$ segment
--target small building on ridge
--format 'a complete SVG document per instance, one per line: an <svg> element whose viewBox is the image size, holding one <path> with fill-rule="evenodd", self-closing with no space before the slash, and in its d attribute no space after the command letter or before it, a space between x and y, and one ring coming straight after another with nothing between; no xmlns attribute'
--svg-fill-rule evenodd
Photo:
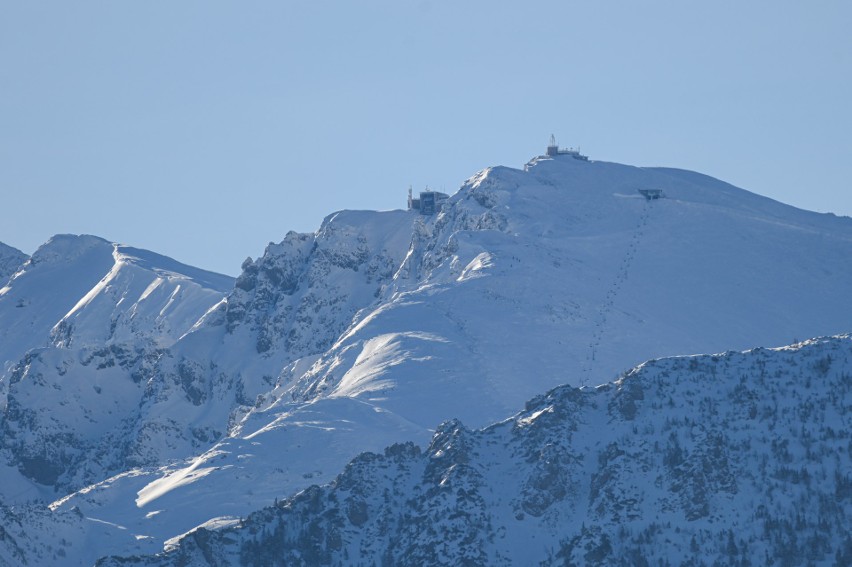
<svg viewBox="0 0 852 567"><path fill-rule="evenodd" d="M411 186L408 193L408 210L418 210L422 215L433 215L439 212L442 208L445 201L449 199L449 195L441 192L428 190L419 192L419 198L414 198Z"/></svg>
<svg viewBox="0 0 852 567"><path fill-rule="evenodd" d="M661 189L638 189L638 192L644 196L648 200L655 200L663 197L665 195Z"/></svg>

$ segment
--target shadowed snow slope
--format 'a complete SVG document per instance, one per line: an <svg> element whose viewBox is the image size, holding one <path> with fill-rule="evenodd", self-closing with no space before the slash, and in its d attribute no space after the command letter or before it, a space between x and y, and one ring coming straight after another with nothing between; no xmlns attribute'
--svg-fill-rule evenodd
<svg viewBox="0 0 852 567"><path fill-rule="evenodd" d="M435 217L410 211L345 211L328 216L315 234L290 233L256 260L249 260L226 298L183 294L214 276L186 273L140 252L82 236L77 256L98 267L95 279L74 270L58 287L46 269L61 270L69 261L43 262L45 276L26 285L27 265L0 294L0 331L15 344L15 325L41 329L25 347L45 346L10 369L9 403L2 421L9 464L0 474L57 494L52 506L58 515L74 511L128 528L140 537L136 545L151 551L209 518L241 515L317 482L327 482L355 455L395 440L427 443L436 424L453 417L477 428L512 415L527 400L560 384L593 385L609 381L622 371L650 358L788 344L799 338L847 333L852 325L852 219L801 211L696 173L664 168L643 168L562 157L533 159L524 170L490 167L468 180ZM49 289L58 288L48 301L26 304L30 288ZM646 201L638 189L662 189L665 198ZM147 277L121 278L142 269Z"/></svg>

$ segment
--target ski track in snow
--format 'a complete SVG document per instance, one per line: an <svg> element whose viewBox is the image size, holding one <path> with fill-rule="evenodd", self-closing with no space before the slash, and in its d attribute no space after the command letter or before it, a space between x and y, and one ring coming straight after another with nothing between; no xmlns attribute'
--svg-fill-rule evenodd
<svg viewBox="0 0 852 567"><path fill-rule="evenodd" d="M604 301L597 309L597 318L594 325L595 329L590 342L589 347L582 370L581 386L590 386L590 379L594 376L595 364L598 350L605 337L608 317L614 306L623 285L627 282L630 268L642 243L642 237L647 229L653 201L647 198L636 226L632 233L626 254L619 266L616 274L608 289Z"/></svg>

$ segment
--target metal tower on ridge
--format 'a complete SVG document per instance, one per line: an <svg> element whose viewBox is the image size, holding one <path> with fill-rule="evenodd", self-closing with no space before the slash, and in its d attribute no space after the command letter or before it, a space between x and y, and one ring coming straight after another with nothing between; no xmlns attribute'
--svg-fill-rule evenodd
<svg viewBox="0 0 852 567"><path fill-rule="evenodd" d="M558 154L559 148L555 138L555 134L551 134L550 138L550 142L547 148L546 155L550 156L554 156Z"/></svg>

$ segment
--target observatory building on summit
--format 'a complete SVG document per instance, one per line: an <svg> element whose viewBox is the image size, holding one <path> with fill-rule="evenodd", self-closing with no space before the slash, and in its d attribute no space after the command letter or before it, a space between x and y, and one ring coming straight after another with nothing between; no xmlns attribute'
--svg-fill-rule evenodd
<svg viewBox="0 0 852 567"><path fill-rule="evenodd" d="M580 154L579 147L577 149L571 148L560 148L557 143L554 135L552 134L550 138L550 142L546 150L546 154L548 157L567 156L583 161L588 161L588 156Z"/></svg>

